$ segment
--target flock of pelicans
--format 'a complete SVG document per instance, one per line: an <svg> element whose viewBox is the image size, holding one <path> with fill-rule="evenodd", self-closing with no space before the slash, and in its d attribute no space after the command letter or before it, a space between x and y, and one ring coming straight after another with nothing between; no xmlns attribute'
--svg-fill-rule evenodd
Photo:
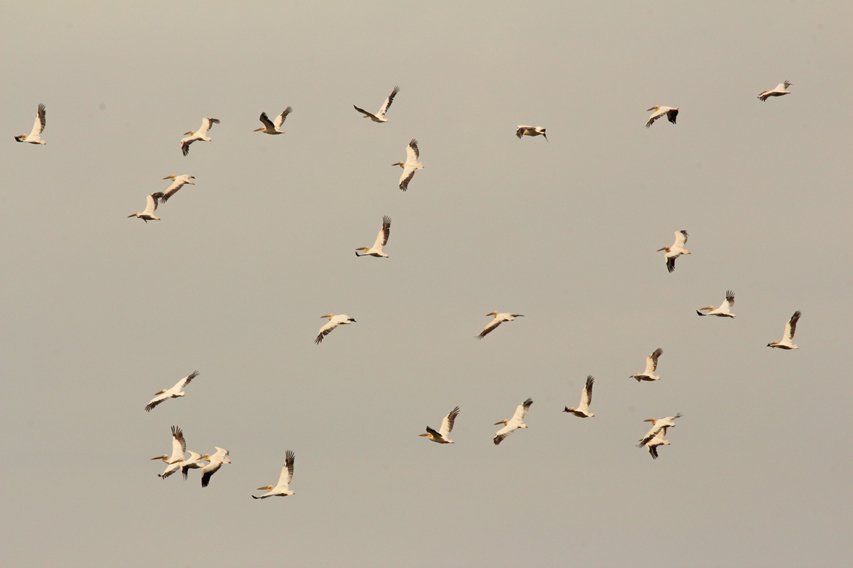
<svg viewBox="0 0 853 568"><path fill-rule="evenodd" d="M231 464L228 450L218 447L213 454L200 454L191 450L187 458L186 442L181 427L172 426L172 452L150 459L164 461L168 467L158 476L165 479L180 470L186 480L190 469L201 469L201 486L207 487L213 474L224 464ZM165 203L186 184L195 185L194 175L169 175L162 179L173 181L165 191L148 194L145 211L129 214L146 222L161 219L154 215L160 202ZM665 437L681 413L659 419L651 418L652 427L639 441L638 447L648 449L652 458L657 459L659 446L671 444ZM289 486L294 473L295 453L287 449L278 483L257 488L267 492L259 496L251 495L255 499L294 495ZM523 422L534 400L529 398L517 407L512 417L495 423L504 426L494 434L493 443L498 445L516 430L529 427ZM419 161L418 141L412 138L406 149L406 160L392 164L404 169L397 186L406 191L416 171L424 167ZM444 417L438 431L428 426L426 432L419 435L439 444L454 444L449 437L461 408L457 406ZM385 215L374 245L356 248L355 256L389 257L383 250L390 236L391 218ZM692 254L685 247L689 234L683 230L675 232L675 243L657 250L663 251L667 270L673 273L678 256ZM159 391L145 407L148 412L166 400L185 396L184 388L200 374L196 370L170 388ZM186 157L192 144L198 141L211 142L207 132L220 120L205 117L199 130L186 132L180 142L182 154ZM589 410L595 378L588 375L577 409L567 407L562 411L580 418L595 417ZM41 135L46 125L46 112L44 104L39 104L35 123L30 134L15 136L15 141L46 145ZM782 340L770 342L767 346L787 350L798 349L793 339L801 312L797 310L786 323ZM735 294L729 289L720 307L709 306L697 309L698 316L736 317L730 311L735 302ZM271 122L264 111L259 118L263 126L254 131L272 135L283 134L282 126L293 108L289 106ZM325 314L329 321L321 327L314 341L318 344L339 326L357 322L346 314ZM658 348L647 357L645 371L629 376L639 381L657 381L661 378L655 374L662 349ZM375 115L354 105L355 110L376 123L387 123L385 116L399 91L396 85ZM481 340L505 322L513 321L524 314L500 313L495 311L486 315L494 317L477 336ZM664 115L674 125L680 109L673 107L655 106L647 110L653 111L646 124L647 128ZM760 100L789 94L792 83L785 81L773 89L764 91L757 96ZM515 136L543 136L547 142L546 128L537 126L518 125Z"/></svg>

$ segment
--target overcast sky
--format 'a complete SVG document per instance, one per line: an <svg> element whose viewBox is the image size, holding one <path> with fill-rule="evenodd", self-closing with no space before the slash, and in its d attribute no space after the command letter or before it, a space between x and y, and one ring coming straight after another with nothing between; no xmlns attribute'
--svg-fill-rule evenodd
<svg viewBox="0 0 853 568"><path fill-rule="evenodd" d="M336 567L535 566L846 566L853 551L851 320L853 316L853 200L851 196L853 5L849 2L666 2L554 3L219 3L11 2L0 19L2 272L0 521L3 567L296 566ZM160 480L172 424L182 427L190 450L230 449L231 459L202 490L197 473ZM197 179L159 209L160 222L126 219L173 174L193 174ZM683 413L656 462L634 444L650 427L643 419ZM254 501L255 487L276 483L287 449L297 454L292 497ZM494 424L529 396L534 400L523 429L494 447ZM417 437L458 404L462 408L449 446ZM393 218L387 259L354 257L354 248L372 244L385 214ZM406 144L417 137L422 164L405 193L396 188ZM687 255L669 275L660 251L681 228L690 232ZM13 135L29 133L39 102L47 106L46 147L14 143ZM184 397L143 412L152 395L198 369ZM727 288L736 291L735 320L696 317L695 309L722 302ZM222 121L183 158L179 140L206 116ZM254 133L261 111L274 115L292 106L281 137ZM589 374L596 377L590 420L568 416ZM797 351L768 349L798 308ZM313 345L326 313L347 314L358 320ZM658 346L660 382L639 384L630 378ZM361 118L353 104L375 112L396 84L401 88L382 125ZM680 107L678 122L643 127L653 105ZM493 310L525 314L476 341ZM761 103L755 95L789 79L792 94ZM513 136L518 124L544 125L551 140Z"/></svg>

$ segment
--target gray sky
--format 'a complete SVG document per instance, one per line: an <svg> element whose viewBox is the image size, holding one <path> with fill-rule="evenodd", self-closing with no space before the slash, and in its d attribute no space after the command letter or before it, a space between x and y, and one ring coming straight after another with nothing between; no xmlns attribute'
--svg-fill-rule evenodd
<svg viewBox="0 0 853 568"><path fill-rule="evenodd" d="M2 169L2 372L7 394L0 403L3 566L195 566L202 562L250 566L653 566L843 566L851 556L851 296L853 281L851 172L853 8L850 3L581 3L373 3L361 6L271 2L245 5L19 2L6 4L0 26ZM183 427L190 450L212 453L214 444L230 449L231 459L202 491L198 477L158 479L164 464L147 459L169 451L171 424ZM171 173L198 178L158 210L160 223L127 219ZM649 427L642 419L684 413L657 462L633 446ZM254 488L276 482L287 448L297 453L292 498L253 501ZM493 446L494 425L528 396L534 399L524 430ZM416 437L458 404L462 409L449 447ZM354 258L354 248L372 244L384 214L394 218L386 259ZM406 144L417 137L423 165L405 194L396 188ZM147 400L196 368L201 373L181 398L144 413ZM690 251L668 275L660 252L679 228L690 231ZM13 143L12 136L29 132L38 102L48 107L44 147ZM696 317L696 308L720 303L727 287L737 292L736 320ZM293 106L282 137L252 133L261 110L273 115ZM586 375L596 376L591 419L580 420L559 411L577 404ZM185 158L178 141L206 115L222 120ZM796 309L803 311L792 353L768 349ZM382 125L359 118L352 104L376 111L395 84L402 88ZM329 311L357 318L316 347L312 341ZM663 347L657 384L630 380L654 348ZM680 106L679 123L643 127L652 105ZM527 315L477 341L493 309ZM788 78L793 94L761 103L755 95ZM550 140L514 137L518 123L547 126Z"/></svg>

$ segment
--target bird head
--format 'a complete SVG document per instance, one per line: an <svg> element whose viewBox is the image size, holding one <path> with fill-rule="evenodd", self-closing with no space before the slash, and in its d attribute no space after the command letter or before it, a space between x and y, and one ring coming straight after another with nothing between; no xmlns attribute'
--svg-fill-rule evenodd
<svg viewBox="0 0 853 568"><path fill-rule="evenodd" d="M652 418L644 420L646 422L651 422L653 425L656 424L656 420L655 418Z"/></svg>
<svg viewBox="0 0 853 568"><path fill-rule="evenodd" d="M659 110L660 107L659 106L655 106L648 109L647 108L647 112L651 111L655 111Z"/></svg>
<svg viewBox="0 0 853 568"><path fill-rule="evenodd" d="M396 166L401 166L399 167L404 168L404 162L400 161L402 162L397 162L391 165L393 166L391 167Z"/></svg>
<svg viewBox="0 0 853 568"><path fill-rule="evenodd" d="M270 485L266 486L260 487L256 490L262 490L271 491L273 488L273 486L269 486Z"/></svg>
<svg viewBox="0 0 853 568"><path fill-rule="evenodd" d="M253 131L253 132L257 132L265 130L264 129L264 127L259 127L261 128L258 128L254 130Z"/></svg>
<svg viewBox="0 0 853 568"><path fill-rule="evenodd" d="M171 175L163 178L163 180L165 180L170 179L174 181L176 176L175 175Z"/></svg>
<svg viewBox="0 0 853 568"><path fill-rule="evenodd" d="M165 455L158 456L150 459L150 461L162 460L166 463L169 457L170 456L163 454Z"/></svg>
<svg viewBox="0 0 853 568"><path fill-rule="evenodd" d="M138 213L134 213L130 215L129 214L127 218L138 217L139 217L140 214L137 212Z"/></svg>
<svg viewBox="0 0 853 568"><path fill-rule="evenodd" d="M209 454L205 454L205 455L199 457L199 461L200 460L204 459L202 460L210 461L210 457Z"/></svg>
<svg viewBox="0 0 853 568"><path fill-rule="evenodd" d="M663 251L670 252L670 249L671 250L669 246L666 246L661 248L656 251L657 252Z"/></svg>
<svg viewBox="0 0 853 568"><path fill-rule="evenodd" d="M331 321L331 319L333 316L333 314L329 314L321 316L321 320L323 318L329 318Z"/></svg>
<svg viewBox="0 0 853 568"><path fill-rule="evenodd" d="M499 312L494 311L485 315L488 316L492 316L496 317L498 313Z"/></svg>
<svg viewBox="0 0 853 568"><path fill-rule="evenodd" d="M501 425L499 424L507 425L508 421L509 420L505 419L495 423L494 425Z"/></svg>
<svg viewBox="0 0 853 568"><path fill-rule="evenodd" d="M428 434L427 433L423 433L418 435L420 437L428 437Z"/></svg>
<svg viewBox="0 0 853 568"><path fill-rule="evenodd" d="M195 131L189 131L184 133L184 136L190 136L195 134Z"/></svg>

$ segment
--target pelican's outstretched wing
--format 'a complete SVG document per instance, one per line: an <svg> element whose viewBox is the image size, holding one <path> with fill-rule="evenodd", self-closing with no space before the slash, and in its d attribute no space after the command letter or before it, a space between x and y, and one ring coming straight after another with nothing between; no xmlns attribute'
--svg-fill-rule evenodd
<svg viewBox="0 0 853 568"><path fill-rule="evenodd" d="M460 411L459 406L456 406L448 415L443 418L442 424L439 432L445 436L451 432L454 426L455 420L458 415Z"/></svg>
<svg viewBox="0 0 853 568"><path fill-rule="evenodd" d="M274 124L275 128L279 130L285 121L288 114L292 112L292 107L288 106L281 114L276 117Z"/></svg>
<svg viewBox="0 0 853 568"><path fill-rule="evenodd" d="M395 86L391 93L384 102L378 113L380 117L384 116L390 107L396 95L399 91L399 87Z"/></svg>

